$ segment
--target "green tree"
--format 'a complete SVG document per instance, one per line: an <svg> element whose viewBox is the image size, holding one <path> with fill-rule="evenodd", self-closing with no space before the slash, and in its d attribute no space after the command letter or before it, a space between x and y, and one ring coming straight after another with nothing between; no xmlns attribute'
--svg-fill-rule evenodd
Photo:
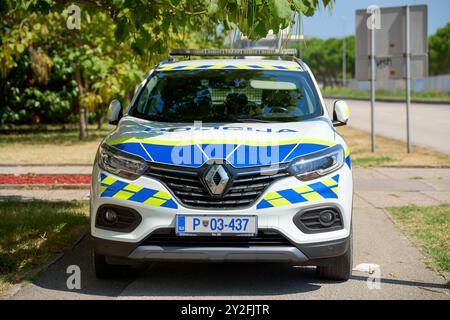
<svg viewBox="0 0 450 320"><path fill-rule="evenodd" d="M447 23L447 25L437 30L435 34L429 37L429 70L431 75L448 74L450 73L450 23Z"/></svg>
<svg viewBox="0 0 450 320"><path fill-rule="evenodd" d="M132 54L131 48L126 44L121 45L114 41L114 30L109 17L102 12L89 17L84 25L84 32L69 31L65 26L67 13L50 12L46 14L32 13L22 20L22 15L15 12L16 17L9 15L10 19L15 19L22 22L6 24L2 31L2 47L10 50L1 50L0 55L7 65L2 71L2 84L4 93L0 115L1 122L12 122L16 120L30 122L50 121L61 122L73 121L73 114L79 114L80 126L80 137L85 139L89 110L95 114L104 109L105 103L113 97L124 97L135 88L131 83L136 84L145 74L144 64ZM24 50L20 47L15 43L23 43ZM24 43L21 39L28 39Z"/></svg>
<svg viewBox="0 0 450 320"><path fill-rule="evenodd" d="M270 29L276 32L292 23L293 12L300 12L306 15L312 15L319 6L332 7L333 0L131 0L81 0L76 2L82 9L81 30L66 30L64 20L68 16L65 10L73 1L39 0L2 0L0 6L0 15L2 19L0 60L2 60L2 79L11 76L11 70L23 67L18 62L31 60L32 80L40 82L40 87L32 86L34 94L47 99L36 106L38 110L58 99L58 91L47 92L43 86L48 86L43 75L53 76L56 67L67 64L66 81L71 84L71 92L76 91L76 96L70 105L79 113L80 139L87 137L87 127L88 111L97 112L99 107L103 111L106 101L112 96L123 94L129 98L137 79L163 56L167 56L169 48L185 46L214 47L222 44L220 35L217 35L217 25L221 25L225 31L238 28L251 39L256 39L266 36ZM37 23L46 26L48 33L45 37L39 28L34 29ZM6 95L11 98L12 85L2 85L2 91L9 90ZM50 45L46 46L46 38L52 38ZM116 76L123 76L122 81L117 81ZM52 101L46 101L53 95ZM9 100L3 105L8 106Z"/></svg>
<svg viewBox="0 0 450 320"><path fill-rule="evenodd" d="M32 14L24 18L13 15L4 18L0 24L1 43L0 58L2 60L1 85L2 94L0 98L1 103L0 110L0 123L10 123L19 122L37 123L51 115L57 121L66 122L71 110L71 101L76 95L76 84L70 80L71 64L62 57L63 43L51 36L53 24L43 24L39 16ZM51 21L53 16L48 17Z"/></svg>
<svg viewBox="0 0 450 320"><path fill-rule="evenodd" d="M342 65L343 39L330 38L325 40L319 39L313 39L307 40L298 48L302 53L302 58L314 72L318 80L325 86L334 86L341 83L342 75ZM355 36L349 36L345 38L346 42L346 46L347 78L354 77L355 61Z"/></svg>

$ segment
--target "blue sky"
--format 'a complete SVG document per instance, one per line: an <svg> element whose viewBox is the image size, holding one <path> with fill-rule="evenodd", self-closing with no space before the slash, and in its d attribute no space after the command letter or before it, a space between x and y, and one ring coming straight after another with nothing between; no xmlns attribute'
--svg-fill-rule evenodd
<svg viewBox="0 0 450 320"><path fill-rule="evenodd" d="M450 0L336 0L332 13L330 14L329 10L321 8L313 17L304 17L303 23L305 36L310 37L328 38L333 37L342 37L345 29L345 35L350 35L355 33L355 10L366 8L371 5L377 5L380 7L402 6L407 4L411 5L428 4L428 30L429 34L433 34L439 28L450 22Z"/></svg>

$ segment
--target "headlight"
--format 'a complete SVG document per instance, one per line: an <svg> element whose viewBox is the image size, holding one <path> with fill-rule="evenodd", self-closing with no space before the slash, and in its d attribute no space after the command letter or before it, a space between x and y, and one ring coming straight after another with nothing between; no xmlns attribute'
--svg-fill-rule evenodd
<svg viewBox="0 0 450 320"><path fill-rule="evenodd" d="M332 147L316 152L294 159L289 166L289 172L300 180L305 181L314 179L320 176L322 176L337 170L342 167L344 160L344 149L340 144Z"/></svg>
<svg viewBox="0 0 450 320"><path fill-rule="evenodd" d="M133 180L139 177L147 170L148 166L146 162L142 158L125 153L111 147L104 143L100 146L97 158L100 168L106 171L125 178Z"/></svg>

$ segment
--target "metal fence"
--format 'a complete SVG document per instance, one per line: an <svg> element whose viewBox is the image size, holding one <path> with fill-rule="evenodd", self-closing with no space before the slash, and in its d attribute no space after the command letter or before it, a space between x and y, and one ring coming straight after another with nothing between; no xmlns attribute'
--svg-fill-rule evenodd
<svg viewBox="0 0 450 320"><path fill-rule="evenodd" d="M445 92L450 92L450 75L442 75L440 76L430 77L423 79L417 79L412 81L412 86L411 88L412 92L424 92L428 91ZM387 80L383 81L376 81L376 89L379 90L389 91L389 92L405 90L405 80ZM358 81L351 79L348 84L353 90L364 91L368 91L370 87L370 83L363 81Z"/></svg>

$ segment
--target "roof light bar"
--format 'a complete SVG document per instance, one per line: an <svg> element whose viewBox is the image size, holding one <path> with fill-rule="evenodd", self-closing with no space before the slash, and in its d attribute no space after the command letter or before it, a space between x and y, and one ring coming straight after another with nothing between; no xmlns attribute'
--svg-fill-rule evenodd
<svg viewBox="0 0 450 320"><path fill-rule="evenodd" d="M297 49L240 49L173 49L170 53L171 56L284 56L297 57Z"/></svg>

